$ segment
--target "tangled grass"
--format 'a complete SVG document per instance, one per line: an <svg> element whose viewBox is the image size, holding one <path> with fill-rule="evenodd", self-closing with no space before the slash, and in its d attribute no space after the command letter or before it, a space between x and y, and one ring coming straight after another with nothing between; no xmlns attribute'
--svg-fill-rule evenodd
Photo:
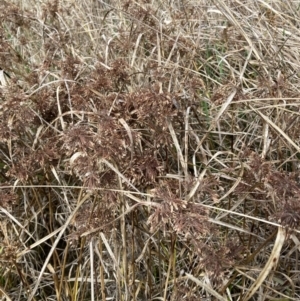
<svg viewBox="0 0 300 301"><path fill-rule="evenodd" d="M172 300L300 300L299 238L300 206L299 160L300 156L299 39L300 1L251 0L151 1L92 0L74 1L0 0L0 61L2 70L0 74L0 289L3 300Z"/></svg>

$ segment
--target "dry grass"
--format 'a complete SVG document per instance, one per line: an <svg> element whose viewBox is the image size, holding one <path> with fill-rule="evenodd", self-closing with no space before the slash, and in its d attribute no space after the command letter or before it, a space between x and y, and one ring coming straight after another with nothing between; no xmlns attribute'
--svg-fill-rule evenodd
<svg viewBox="0 0 300 301"><path fill-rule="evenodd" d="M0 75L0 227L0 282L1 300L134 300L241 300L300 300L299 238L300 206L299 160L300 156L299 41L300 1L229 1L197 0L151 1L92 0L74 1L0 0L0 59L2 71Z"/></svg>

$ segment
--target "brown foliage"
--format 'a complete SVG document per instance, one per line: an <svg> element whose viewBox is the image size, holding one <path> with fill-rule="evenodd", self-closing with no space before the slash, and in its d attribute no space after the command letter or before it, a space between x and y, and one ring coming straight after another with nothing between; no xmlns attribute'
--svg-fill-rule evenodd
<svg viewBox="0 0 300 301"><path fill-rule="evenodd" d="M227 1L206 1L203 5L182 1L167 4L159 1L97 1L82 1L67 4L63 1L32 1L36 6L0 0L0 66L10 78L0 88L0 210L1 238L0 242L1 282L11 299L32 300L38 289L39 296L61 300L76 296L81 301L92 297L84 279L94 279L95 288L103 300L198 300L212 297L205 288L185 280L184 271L194 275L218 293L230 292L232 300L238 300L248 281L245 276L267 260L274 225L288 228L293 241L288 245L278 266L278 283L290 278L297 290L300 285L296 264L298 255L294 244L300 221L300 193L298 160L299 130L298 51L292 9L283 2L272 9L253 2L253 14L246 4ZM265 294L275 299L276 284ZM287 295L300 295L291 289ZM279 7L289 12L281 15ZM284 27L293 28L282 33Z"/></svg>

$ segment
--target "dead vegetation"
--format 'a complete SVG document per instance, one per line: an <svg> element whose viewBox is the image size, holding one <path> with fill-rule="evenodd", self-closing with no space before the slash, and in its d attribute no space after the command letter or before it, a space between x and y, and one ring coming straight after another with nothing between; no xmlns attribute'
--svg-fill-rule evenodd
<svg viewBox="0 0 300 301"><path fill-rule="evenodd" d="M0 73L0 235L0 289L3 300L172 300L300 300L299 238L298 231L300 218L299 143L299 73L300 2L296 1L215 1L211 0L191 1L95 0L73 1L0 0L0 66L5 72Z"/></svg>

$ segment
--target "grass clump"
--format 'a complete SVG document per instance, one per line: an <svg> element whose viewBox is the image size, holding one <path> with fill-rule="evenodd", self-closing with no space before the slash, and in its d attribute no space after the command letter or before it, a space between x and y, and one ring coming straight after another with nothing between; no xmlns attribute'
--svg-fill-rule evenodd
<svg viewBox="0 0 300 301"><path fill-rule="evenodd" d="M300 218L299 149L299 54L298 39L299 5L295 2L261 1L141 1L70 1L0 0L0 59L2 72L0 76L0 231L0 291L6 300L256 300L299 300L298 231Z"/></svg>

